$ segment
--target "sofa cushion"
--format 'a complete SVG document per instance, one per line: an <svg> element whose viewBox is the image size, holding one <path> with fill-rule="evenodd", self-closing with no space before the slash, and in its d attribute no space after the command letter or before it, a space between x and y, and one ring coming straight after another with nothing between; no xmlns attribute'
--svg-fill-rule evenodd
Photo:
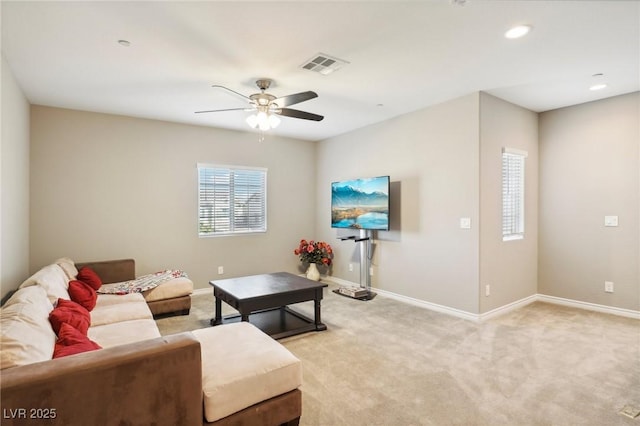
<svg viewBox="0 0 640 426"><path fill-rule="evenodd" d="M12 296L7 300L3 306L3 309L14 304L25 303L30 303L43 305L50 311L54 308L47 296L46 290L43 287L37 286L30 286L20 289L12 294Z"/></svg>
<svg viewBox="0 0 640 426"><path fill-rule="evenodd" d="M212 422L255 404L298 388L302 383L302 363L282 345L248 322L241 322L196 330L192 332L201 343L204 403L205 419Z"/></svg>
<svg viewBox="0 0 640 426"><path fill-rule="evenodd" d="M104 348L112 347L154 338L161 337L159 330L154 320L150 319L138 319L136 320L125 321L97 326L90 327L88 331L88 337Z"/></svg>
<svg viewBox="0 0 640 426"><path fill-rule="evenodd" d="M48 316L53 307L47 296L46 292L42 287L34 286L32 287L18 290L0 310L0 369L29 364L51 359L53 353L56 337L51 325L48 320Z"/></svg>
<svg viewBox="0 0 640 426"><path fill-rule="evenodd" d="M144 302L145 300L141 293L131 293L123 295L109 294L100 294L98 293L97 297L96 308L109 305L127 303L134 302L132 303Z"/></svg>
<svg viewBox="0 0 640 426"><path fill-rule="evenodd" d="M102 348L96 343L92 341L85 335L67 323L63 323L58 334L58 338L55 344L53 358L57 358L95 350Z"/></svg>
<svg viewBox="0 0 640 426"><path fill-rule="evenodd" d="M57 259L54 263L60 266L63 270L69 281L76 279L78 271L73 260L67 257Z"/></svg>
<svg viewBox="0 0 640 426"><path fill-rule="evenodd" d="M96 304L97 300L97 294L95 290L90 286L82 281L74 280L69 282L69 288L68 290L71 300L77 303L83 307L89 312L93 310Z"/></svg>
<svg viewBox="0 0 640 426"><path fill-rule="evenodd" d="M89 267L85 267L80 268L78 272L77 279L84 282L90 286L95 290L99 290L102 285L102 281L95 271Z"/></svg>
<svg viewBox="0 0 640 426"><path fill-rule="evenodd" d="M29 286L38 285L44 288L51 303L54 304L59 298L68 299L70 298L68 292L68 280L66 274L60 266L55 264L51 264L44 267L37 272L22 283L18 288L24 288Z"/></svg>
<svg viewBox="0 0 640 426"><path fill-rule="evenodd" d="M140 298L135 301L126 301L122 303L118 303L101 305L97 305L91 313L91 325L92 327L119 322L140 319L153 319L151 311L143 298Z"/></svg>
<svg viewBox="0 0 640 426"><path fill-rule="evenodd" d="M193 283L188 277L179 277L160 283L157 287L143 292L144 299L148 302L160 300L165 300L190 295L193 291Z"/></svg>
<svg viewBox="0 0 640 426"><path fill-rule="evenodd" d="M49 314L49 320L53 329L56 334L59 334L62 324L67 323L86 335L90 324L90 315L88 311L80 305L72 301L63 299L59 299L57 305Z"/></svg>

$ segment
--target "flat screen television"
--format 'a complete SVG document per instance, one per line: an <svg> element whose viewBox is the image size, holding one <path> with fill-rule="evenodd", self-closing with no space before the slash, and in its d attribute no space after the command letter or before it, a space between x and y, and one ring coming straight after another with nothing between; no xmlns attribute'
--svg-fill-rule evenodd
<svg viewBox="0 0 640 426"><path fill-rule="evenodd" d="M389 175L370 178L361 178L336 182L332 182L331 209L331 228L344 228L374 230L389 230Z"/></svg>

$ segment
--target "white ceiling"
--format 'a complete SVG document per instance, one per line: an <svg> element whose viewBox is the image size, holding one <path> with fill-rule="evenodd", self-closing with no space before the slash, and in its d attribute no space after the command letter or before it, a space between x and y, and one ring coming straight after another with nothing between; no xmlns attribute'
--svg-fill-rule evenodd
<svg viewBox="0 0 640 426"><path fill-rule="evenodd" d="M640 90L640 1L492 1L468 0L463 7L448 0L427 1L304 1L96 2L2 2L2 51L30 103L233 129L247 130L245 111L193 114L196 110L242 107L247 104L240 98L210 85L220 84L247 95L257 92L254 81L264 76L276 80L269 92L277 97L313 89L320 97L292 107L326 116L322 123L284 117L276 134L310 140L320 140L479 90L538 112ZM328 76L301 69L300 65L320 51L351 63ZM522 23L533 25L533 31L523 39L509 40L502 35L510 26ZM609 88L596 92L587 90L601 72ZM131 41L129 48L117 44L119 38Z"/></svg>

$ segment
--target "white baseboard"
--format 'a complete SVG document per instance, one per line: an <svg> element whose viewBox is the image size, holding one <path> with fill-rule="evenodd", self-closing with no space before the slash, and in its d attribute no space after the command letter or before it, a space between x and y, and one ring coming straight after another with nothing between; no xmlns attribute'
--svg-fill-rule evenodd
<svg viewBox="0 0 640 426"><path fill-rule="evenodd" d="M433 303L403 295L397 294L383 289L372 288L373 291L382 296L426 309L446 314L475 322L480 322L500 316L525 306L536 301L540 301L554 304L583 309L636 319L640 320L640 311L631 310L569 299L540 294L535 294L494 309L482 314L476 314L450 307ZM330 276L321 276L322 281L344 286L360 287L360 284L339 278ZM213 293L211 287L205 288L194 289L193 295L209 294Z"/></svg>
<svg viewBox="0 0 640 426"><path fill-rule="evenodd" d="M414 298L398 294L388 291L372 287L372 291L381 296L396 300L426 309L458 317L464 319L477 322L479 320L479 316L475 314L442 305L440 305ZM332 282L336 284L344 286L359 287L361 284L334 277L327 276L322 278L325 281Z"/></svg>
<svg viewBox="0 0 640 426"><path fill-rule="evenodd" d="M523 307L536 301L540 301L550 303L615 315L636 319L640 319L640 311L631 310L569 299L539 294L535 294L494 309L482 314L476 314L450 307L433 303L418 299L375 288L371 289L382 296L427 309L464 319L476 322L482 322L499 316ZM356 283L335 277L328 277L323 277L324 281L332 282L339 285L352 286L360 286Z"/></svg>
<svg viewBox="0 0 640 426"><path fill-rule="evenodd" d="M640 311L602 305L586 302L552 296L540 294L537 295L537 300L554 304L583 309L621 316L640 320Z"/></svg>
<svg viewBox="0 0 640 426"><path fill-rule="evenodd" d="M213 296L213 288L211 287L207 287L209 288L202 288L194 289L192 293L194 295L196 295L209 294Z"/></svg>
<svg viewBox="0 0 640 426"><path fill-rule="evenodd" d="M478 322L480 321L479 315L470 313L462 310L417 299L410 297L379 289L372 289L378 294L392 299L430 310L446 314L467 320Z"/></svg>
<svg viewBox="0 0 640 426"><path fill-rule="evenodd" d="M538 300L538 295L535 294L494 309L485 313L479 315L479 320L483 321L503 315L507 313L521 308L525 306Z"/></svg>
<svg viewBox="0 0 640 426"><path fill-rule="evenodd" d="M339 278L331 276L321 276L321 281L337 284L343 286L358 287L361 285L360 284Z"/></svg>

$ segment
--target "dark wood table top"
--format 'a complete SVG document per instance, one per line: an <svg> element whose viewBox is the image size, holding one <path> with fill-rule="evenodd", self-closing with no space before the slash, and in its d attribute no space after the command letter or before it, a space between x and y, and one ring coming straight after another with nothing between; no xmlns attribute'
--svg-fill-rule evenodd
<svg viewBox="0 0 640 426"><path fill-rule="evenodd" d="M272 273L210 281L210 285L223 291L239 300L243 300L293 292L297 292L303 290L309 290L327 287L326 283L310 280L304 277L286 272Z"/></svg>

